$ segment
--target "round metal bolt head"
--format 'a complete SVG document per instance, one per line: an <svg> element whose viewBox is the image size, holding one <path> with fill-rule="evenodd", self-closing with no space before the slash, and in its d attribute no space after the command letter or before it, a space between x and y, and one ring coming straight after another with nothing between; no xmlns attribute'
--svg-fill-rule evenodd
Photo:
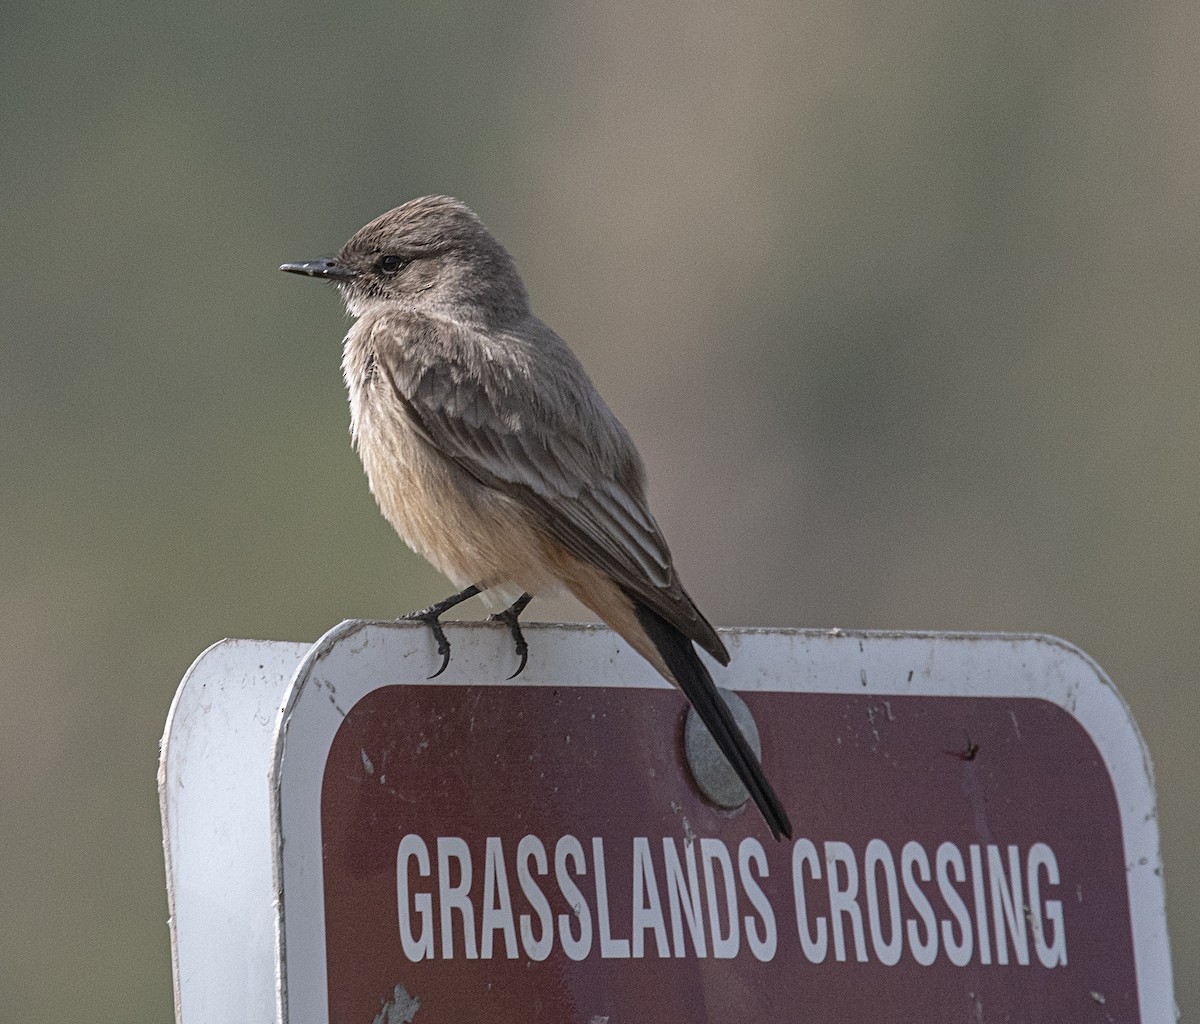
<svg viewBox="0 0 1200 1024"><path fill-rule="evenodd" d="M717 806L731 809L739 807L749 799L749 794L695 710L689 706L684 725L684 744L685 754L693 779L703 795ZM761 760L761 739L750 710L742 699L733 691L718 688L735 721L757 756Z"/></svg>

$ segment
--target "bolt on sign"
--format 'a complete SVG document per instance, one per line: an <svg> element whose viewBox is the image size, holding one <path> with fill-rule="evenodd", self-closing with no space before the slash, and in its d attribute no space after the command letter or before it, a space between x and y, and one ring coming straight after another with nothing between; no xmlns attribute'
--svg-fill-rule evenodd
<svg viewBox="0 0 1200 1024"><path fill-rule="evenodd" d="M529 625L530 666L515 680L507 630L483 623L453 626L450 670L430 681L439 659L421 625L346 622L312 645L227 640L202 654L183 681L167 723L160 774L178 1019L183 1024L277 1020L286 1024L437 1024L475 1020L594 1024L795 1021L1169 1021L1175 1019L1152 773L1147 752L1122 698L1091 659L1051 637L737 630L724 633L734 660L717 681L736 693L758 734L764 768L792 817L794 839L776 843L752 803L712 802L711 764L693 755L685 701L606 628Z"/></svg>

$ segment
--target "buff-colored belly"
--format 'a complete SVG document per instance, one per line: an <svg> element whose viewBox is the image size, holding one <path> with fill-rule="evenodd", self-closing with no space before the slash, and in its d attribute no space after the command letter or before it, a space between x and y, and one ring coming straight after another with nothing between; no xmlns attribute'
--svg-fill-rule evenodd
<svg viewBox="0 0 1200 1024"><path fill-rule="evenodd" d="M497 590L498 595L510 601L523 592L538 593L552 589L558 581L546 571L547 544L531 523L528 515L515 500L483 485L438 452L406 424L392 419L382 431L377 420L368 416L358 431L358 448L374 495L382 512L403 540L461 588L474 584Z"/></svg>

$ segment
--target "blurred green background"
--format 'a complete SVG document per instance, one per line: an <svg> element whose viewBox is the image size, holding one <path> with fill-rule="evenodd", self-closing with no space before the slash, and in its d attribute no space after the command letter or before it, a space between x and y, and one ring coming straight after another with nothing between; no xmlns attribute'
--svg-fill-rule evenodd
<svg viewBox="0 0 1200 1024"><path fill-rule="evenodd" d="M85 992L89 1014L116 1021L168 1021L173 1007L155 776L158 740L175 686L196 654L224 635L310 640L344 617L388 617L446 593L444 582L399 543L376 512L349 442L338 346L346 324L333 290L278 274L280 261L329 254L364 221L416 194L447 191L469 202L517 256L539 312L570 341L643 449L657 512L696 600L718 624L1051 631L1082 645L1106 667L1130 702L1155 759L1178 1003L1200 1008L1200 803L1196 799L1200 705L1192 659L1200 604L1200 228L1199 9L1194 4L854 3L461 4L48 2L6 9L0 48L0 165L4 180L0 408L0 611L6 635L0 666L0 999L13 1022L73 1020Z"/></svg>

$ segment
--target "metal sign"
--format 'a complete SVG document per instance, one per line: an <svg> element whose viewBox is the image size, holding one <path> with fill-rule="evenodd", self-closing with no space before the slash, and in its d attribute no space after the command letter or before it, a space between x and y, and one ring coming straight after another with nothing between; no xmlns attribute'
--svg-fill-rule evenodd
<svg viewBox="0 0 1200 1024"><path fill-rule="evenodd" d="M1146 752L1123 701L1093 662L1068 644L1040 637L730 631L732 667L719 681L743 697L760 732L764 767L792 816L795 839L775 844L753 805L726 811L706 802L692 781L683 754L685 702L605 628L530 626L531 664L520 679L507 683L505 633L484 624L455 627L451 669L429 682L435 658L425 632L411 625L344 623L301 657L274 722L269 788L277 929L278 1019L294 1024L487 1020L721 1022L776 1020L1172 1020L1174 1014L1151 772ZM175 905L180 976L185 952L178 894Z"/></svg>

